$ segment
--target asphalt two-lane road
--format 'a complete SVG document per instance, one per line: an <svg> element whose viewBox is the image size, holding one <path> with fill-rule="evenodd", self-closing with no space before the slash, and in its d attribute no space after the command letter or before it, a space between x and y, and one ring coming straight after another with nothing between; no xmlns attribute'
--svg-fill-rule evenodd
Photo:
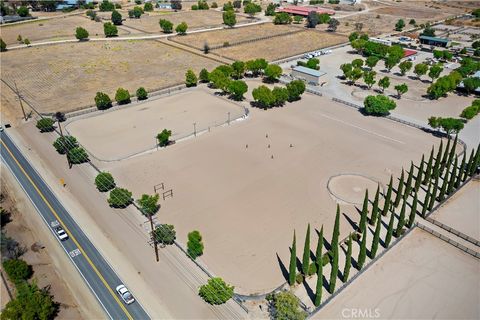
<svg viewBox="0 0 480 320"><path fill-rule="evenodd" d="M52 231L52 236L56 238L101 305L105 311L105 318L118 319L151 319L138 301L127 306L115 290L116 286L122 283L119 277L93 245L41 177L23 155L6 132L0 132L0 153L2 162L9 168L45 222L45 226ZM58 240L53 228L60 224L69 236L68 240L62 241Z"/></svg>

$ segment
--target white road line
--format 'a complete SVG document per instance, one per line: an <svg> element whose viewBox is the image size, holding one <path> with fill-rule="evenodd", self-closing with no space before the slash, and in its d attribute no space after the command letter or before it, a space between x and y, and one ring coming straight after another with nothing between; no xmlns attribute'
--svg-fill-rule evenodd
<svg viewBox="0 0 480 320"><path fill-rule="evenodd" d="M386 136L363 128L352 124L342 120L334 118L325 114L321 113L321 117L322 116L331 120L333 120L344 124L358 129L368 133L385 139L388 140L401 144L405 144L405 142L394 139Z"/></svg>

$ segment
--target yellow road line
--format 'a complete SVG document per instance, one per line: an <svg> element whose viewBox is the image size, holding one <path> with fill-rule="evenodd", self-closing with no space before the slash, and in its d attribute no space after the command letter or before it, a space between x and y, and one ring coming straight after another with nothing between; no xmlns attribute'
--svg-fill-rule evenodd
<svg viewBox="0 0 480 320"><path fill-rule="evenodd" d="M82 247L64 223L40 190L19 162L5 143L1 140L2 145L4 146L10 155L22 172L32 185L45 203L56 218L63 226L69 235L72 240L84 256L92 268L100 279L104 285L108 290L129 319L133 319L133 318L120 300L119 298L108 284L104 278L88 256Z"/></svg>

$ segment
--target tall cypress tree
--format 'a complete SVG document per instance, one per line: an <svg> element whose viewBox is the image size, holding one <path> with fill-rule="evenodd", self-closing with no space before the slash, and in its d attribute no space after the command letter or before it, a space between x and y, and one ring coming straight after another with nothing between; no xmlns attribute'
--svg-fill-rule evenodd
<svg viewBox="0 0 480 320"><path fill-rule="evenodd" d="M434 155L434 149L433 145L431 151L430 155L425 172L424 178L422 182L422 184L426 185L430 180L431 178L432 171L432 167Z"/></svg>
<svg viewBox="0 0 480 320"><path fill-rule="evenodd" d="M400 179L397 190L396 197L394 202L394 206L397 207L398 207L399 204L402 197L404 184L404 171L402 168L402 172L400 178Z"/></svg>
<svg viewBox="0 0 480 320"><path fill-rule="evenodd" d="M405 216L406 206L407 200L404 200L402 205L400 213L399 218L395 232L395 237L397 237L401 236L403 228L405 224Z"/></svg>
<svg viewBox="0 0 480 320"><path fill-rule="evenodd" d="M456 150L458 138L458 133L455 137L452 147L450 150L450 151L447 162L452 163L452 162L454 159L456 154Z"/></svg>
<svg viewBox="0 0 480 320"><path fill-rule="evenodd" d="M430 211L432 210L437 197L438 190L439 186L439 177L437 176L435 177L435 181L434 183L432 192L430 196L430 199L428 209Z"/></svg>
<svg viewBox="0 0 480 320"><path fill-rule="evenodd" d="M350 234L347 241L347 252L346 257L344 270L343 275L343 282L345 282L348 280L349 274L351 267L352 246L352 237Z"/></svg>
<svg viewBox="0 0 480 320"><path fill-rule="evenodd" d="M361 270L365 261L366 255L366 243L367 233L367 229L366 226L362 233L362 240L360 246L360 250L357 261L358 269L359 270Z"/></svg>
<svg viewBox="0 0 480 320"><path fill-rule="evenodd" d="M415 180L415 184L414 186L415 192L419 192L418 191L422 182L423 177L424 165L424 155L422 155L421 163L420 164L417 175Z"/></svg>
<svg viewBox="0 0 480 320"><path fill-rule="evenodd" d="M384 243L385 243L385 248L388 248L392 238L394 226L394 219L395 215L394 212L392 212L390 218L388 226L387 232Z"/></svg>
<svg viewBox="0 0 480 320"><path fill-rule="evenodd" d="M337 276L338 274L338 242L340 223L340 208L338 204L337 205L337 211L335 221L334 229L332 237L331 245L332 249L332 260L331 267L332 265L329 284L329 289L330 293L333 293L335 289Z"/></svg>
<svg viewBox="0 0 480 320"><path fill-rule="evenodd" d="M295 284L296 272L296 238L295 229L294 231L293 240L292 244L290 260L289 269L289 282L290 286L293 286Z"/></svg>
<svg viewBox="0 0 480 320"><path fill-rule="evenodd" d="M393 187L393 177L391 174L390 181L388 187L387 193L385 199L384 206L382 211L382 215L385 216L388 212L390 208L391 204L391 199Z"/></svg>
<svg viewBox="0 0 480 320"><path fill-rule="evenodd" d="M450 151L450 147L451 137L449 136L447 141L448 141L444 152L442 158L442 160L440 164L440 174L443 173L444 170L446 166L447 161Z"/></svg>
<svg viewBox="0 0 480 320"><path fill-rule="evenodd" d="M432 183L430 180L430 182L427 189L423 203L422 208L422 209L421 215L424 219L425 217L429 206L431 194Z"/></svg>
<svg viewBox="0 0 480 320"><path fill-rule="evenodd" d="M316 254L317 274L316 294L315 295L315 306L319 306L321 302L323 287L323 224L321 228L321 229L317 246Z"/></svg>
<svg viewBox="0 0 480 320"><path fill-rule="evenodd" d="M480 155L479 148L477 148L477 150L474 155L472 161L471 165L470 165L468 174L469 176L473 176L477 171L480 164ZM472 152L474 151L473 149Z"/></svg>
<svg viewBox="0 0 480 320"><path fill-rule="evenodd" d="M462 182L463 175L466 168L466 152L464 152L462 159L461 165L460 165L457 176L455 184L455 188L459 188Z"/></svg>
<svg viewBox="0 0 480 320"><path fill-rule="evenodd" d="M308 275L308 271L310 263L310 224L309 222L307 229L306 236L305 240L304 247L302 262L302 272L304 276Z"/></svg>
<svg viewBox="0 0 480 320"><path fill-rule="evenodd" d="M373 225L375 223L377 215L378 215L379 205L380 187L378 184L372 208L372 212L371 217L369 223Z"/></svg>
<svg viewBox="0 0 480 320"><path fill-rule="evenodd" d="M455 187L455 183L457 178L457 170L458 162L458 158L456 155L453 165L453 167L449 182L447 189L447 194L450 195L453 191Z"/></svg>
<svg viewBox="0 0 480 320"><path fill-rule="evenodd" d="M446 169L445 174L442 181L442 185L440 189L440 192L438 198L441 203L444 200L447 189L447 188L449 181L449 170L447 167L447 171Z"/></svg>
<svg viewBox="0 0 480 320"><path fill-rule="evenodd" d="M464 171L463 181L465 181L468 177L470 175L470 171L471 171L474 164L474 151L472 148L469 159L467 163L465 173Z"/></svg>
<svg viewBox="0 0 480 320"><path fill-rule="evenodd" d="M407 227L410 228L412 227L416 216L417 210L418 196L417 192L415 192L413 201L409 217L407 224Z"/></svg>
<svg viewBox="0 0 480 320"><path fill-rule="evenodd" d="M380 214L378 217L373 239L371 248L370 252L370 256L372 259L375 258L378 247L380 236L381 227L382 223L381 216Z"/></svg>
<svg viewBox="0 0 480 320"><path fill-rule="evenodd" d="M434 166L432 170L432 174L434 177L439 175L439 171L442 159L443 151L443 140L442 140L439 147L435 160Z"/></svg>
<svg viewBox="0 0 480 320"><path fill-rule="evenodd" d="M365 194L360 220L358 228L359 230L357 231L361 232L363 230L363 226L365 225L368 218L368 200L369 202L368 195L368 189L366 189Z"/></svg>
<svg viewBox="0 0 480 320"><path fill-rule="evenodd" d="M405 188L404 199L407 199L409 196L412 190L412 185L414 166L412 161L411 163L410 170L408 175L406 184Z"/></svg>

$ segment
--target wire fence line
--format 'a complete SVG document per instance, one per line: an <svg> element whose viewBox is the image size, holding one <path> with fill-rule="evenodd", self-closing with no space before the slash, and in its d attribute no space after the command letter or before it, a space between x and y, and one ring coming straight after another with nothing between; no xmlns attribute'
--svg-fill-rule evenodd
<svg viewBox="0 0 480 320"><path fill-rule="evenodd" d="M480 241L477 240L461 232L430 217L426 217L425 220L443 229L448 232L453 234L460 238L473 244L480 247Z"/></svg>

